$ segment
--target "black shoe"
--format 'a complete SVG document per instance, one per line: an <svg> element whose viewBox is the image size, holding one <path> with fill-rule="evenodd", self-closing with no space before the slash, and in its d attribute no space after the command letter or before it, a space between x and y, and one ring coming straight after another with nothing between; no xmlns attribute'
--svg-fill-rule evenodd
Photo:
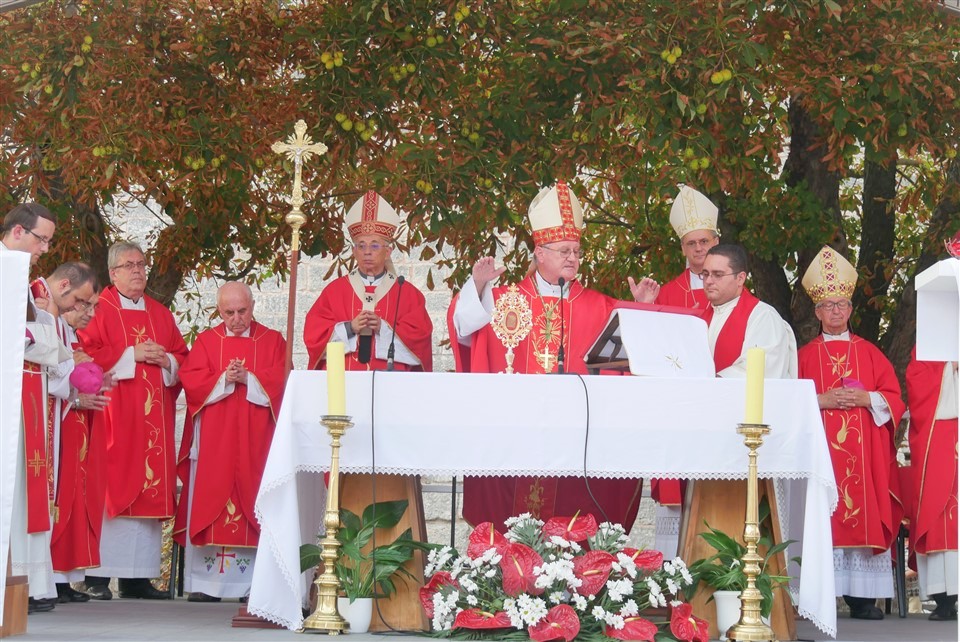
<svg viewBox="0 0 960 642"><path fill-rule="evenodd" d="M936 608L927 618L931 621L958 621L958 615L957 610L949 608L941 610L940 608Z"/></svg>
<svg viewBox="0 0 960 642"><path fill-rule="evenodd" d="M59 603L82 602L86 602L91 599L91 595L74 590L68 583L57 583L58 599Z"/></svg>
<svg viewBox="0 0 960 642"><path fill-rule="evenodd" d="M884 620L884 614L881 609L875 606L868 606L870 605L851 609L850 616L852 619L871 620Z"/></svg>
<svg viewBox="0 0 960 642"><path fill-rule="evenodd" d="M31 596L28 600L28 614L52 611L56 606L58 598L33 598Z"/></svg>
<svg viewBox="0 0 960 642"><path fill-rule="evenodd" d="M191 592L188 597L188 602L195 602L210 603L221 602L221 598L213 596L200 592Z"/></svg>
<svg viewBox="0 0 960 642"><path fill-rule="evenodd" d="M119 597L127 599L141 599L164 600L170 599L170 595L167 591L162 591L156 588L147 579L142 582L134 584L132 587L128 586L119 590Z"/></svg>
<svg viewBox="0 0 960 642"><path fill-rule="evenodd" d="M112 600L113 594L109 587L97 584L98 585L86 585L83 592L91 598L95 600L101 600L103 601Z"/></svg>

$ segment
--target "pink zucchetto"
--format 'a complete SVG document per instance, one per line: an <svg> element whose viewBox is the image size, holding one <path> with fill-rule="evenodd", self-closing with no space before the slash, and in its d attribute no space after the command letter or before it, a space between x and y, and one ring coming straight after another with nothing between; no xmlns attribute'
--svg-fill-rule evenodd
<svg viewBox="0 0 960 642"><path fill-rule="evenodd" d="M104 373L102 368L94 362L91 361L82 363L76 365L70 376L70 384L81 393L88 394L93 394L99 392L103 384Z"/></svg>

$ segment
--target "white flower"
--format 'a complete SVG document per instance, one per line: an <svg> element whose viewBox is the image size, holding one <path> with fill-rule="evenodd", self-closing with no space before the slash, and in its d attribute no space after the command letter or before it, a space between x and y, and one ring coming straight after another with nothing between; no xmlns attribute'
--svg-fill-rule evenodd
<svg viewBox="0 0 960 642"><path fill-rule="evenodd" d="M623 629L625 623L624 618L617 614L613 613L607 613L607 617L605 619L605 623L609 626L613 627L614 629L621 630Z"/></svg>
<svg viewBox="0 0 960 642"><path fill-rule="evenodd" d="M504 601L503 607L509 618L512 626L517 629L521 629L524 628L523 620L519 612L516 607L516 600L509 598Z"/></svg>
<svg viewBox="0 0 960 642"><path fill-rule="evenodd" d="M582 596L578 594L573 594L572 599L573 604L575 609L582 612L585 611L588 605L587 599Z"/></svg>
<svg viewBox="0 0 960 642"><path fill-rule="evenodd" d="M623 606L620 611L620 615L624 618L634 616L639 614L639 607L633 599L629 599Z"/></svg>
<svg viewBox="0 0 960 642"><path fill-rule="evenodd" d="M563 593L560 591L554 591L548 596L548 600L553 604L558 604L562 602L563 598Z"/></svg>
<svg viewBox="0 0 960 642"><path fill-rule="evenodd" d="M601 605L597 605L592 608L591 614L595 619L602 622L605 621L606 616L606 612Z"/></svg>
<svg viewBox="0 0 960 642"><path fill-rule="evenodd" d="M663 567L664 571L671 575L675 573L674 566L672 562L668 561L663 563Z"/></svg>
<svg viewBox="0 0 960 642"><path fill-rule="evenodd" d="M682 601L678 600L673 600L669 603L671 607L676 608L682 605L683 603Z"/></svg>
<svg viewBox="0 0 960 642"><path fill-rule="evenodd" d="M545 603L542 599L533 597L527 594L521 594L517 600L517 609L524 622L528 625L534 625L541 621L547 614L548 610Z"/></svg>
<svg viewBox="0 0 960 642"><path fill-rule="evenodd" d="M608 580L606 584L609 598L614 602L621 602L624 598L632 593L633 589L633 584L627 579L622 579L620 580Z"/></svg>
<svg viewBox="0 0 960 642"><path fill-rule="evenodd" d="M637 574L637 567L635 561L629 556L623 553L617 553L617 565L624 570L631 579L636 578Z"/></svg>
<svg viewBox="0 0 960 642"><path fill-rule="evenodd" d="M648 600L651 606L651 607L655 608L659 605L659 601L656 595L651 592L648 596Z"/></svg>
<svg viewBox="0 0 960 642"><path fill-rule="evenodd" d="M466 596L466 602L471 606L476 606L479 602L478 598L474 595L471 594Z"/></svg>
<svg viewBox="0 0 960 642"><path fill-rule="evenodd" d="M679 589L678 585L673 581L673 579L668 577L666 580L667 589L670 594L675 595L678 593Z"/></svg>

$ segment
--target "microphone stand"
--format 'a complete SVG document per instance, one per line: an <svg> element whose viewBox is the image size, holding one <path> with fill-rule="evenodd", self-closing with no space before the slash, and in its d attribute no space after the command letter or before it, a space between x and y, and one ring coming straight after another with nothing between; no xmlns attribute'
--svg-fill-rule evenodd
<svg viewBox="0 0 960 642"><path fill-rule="evenodd" d="M387 362L386 371L394 371L395 344L397 321L399 310L400 299L402 291L402 287L405 282L405 278L402 276L397 276L398 288L398 292L394 317L392 328L392 335L387 354Z"/></svg>
<svg viewBox="0 0 960 642"><path fill-rule="evenodd" d="M558 282L560 289L560 296L559 300L561 328L560 339L560 343L558 353L558 365L557 374L565 374L564 365L565 361L564 340L565 333L564 322L564 308L563 304L564 298L564 294L563 290L565 283L564 277L560 276Z"/></svg>

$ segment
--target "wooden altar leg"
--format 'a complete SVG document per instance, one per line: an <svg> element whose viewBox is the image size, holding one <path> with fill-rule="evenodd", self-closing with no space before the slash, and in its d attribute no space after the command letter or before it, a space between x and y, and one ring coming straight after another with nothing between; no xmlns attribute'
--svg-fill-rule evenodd
<svg viewBox="0 0 960 642"><path fill-rule="evenodd" d="M394 583L398 591L388 599L381 599L374 606L373 617L370 626L370 631L409 630L427 630L429 623L419 601L419 589L424 580L425 556L420 552L415 552L414 557L403 566L416 580L399 576ZM420 480L417 476L377 475L375 482L376 502L408 499L408 509L394 529L378 529L375 534L378 545L392 541L407 529L412 529L412 538L419 541L427 541ZM373 476L369 474L343 474L340 489L340 505L358 515L373 502Z"/></svg>
<svg viewBox="0 0 960 642"><path fill-rule="evenodd" d="M13 575L10 556L8 550L8 562L6 570L6 585L4 598L2 606L3 610L3 623L0 627L0 638L4 638L25 633L27 629L28 595L28 586L27 577L22 575Z"/></svg>
<svg viewBox="0 0 960 642"><path fill-rule="evenodd" d="M711 556L716 551L698 535L708 531L704 521L714 528L729 534L742 544L746 506L747 480L697 480L689 483L687 495L689 510L684 512L680 529L681 557L688 565L699 559ZM778 640L797 640L796 625L793 605L785 588L776 590L770 625ZM713 590L705 587L690 601L695 615L710 622L710 639L718 639L715 602L707 602ZM772 479L760 479L758 484L759 494L758 501L766 495L770 506L774 543L782 541ZM784 557L780 552L768 565L768 573L776 575L784 575L786 567Z"/></svg>

